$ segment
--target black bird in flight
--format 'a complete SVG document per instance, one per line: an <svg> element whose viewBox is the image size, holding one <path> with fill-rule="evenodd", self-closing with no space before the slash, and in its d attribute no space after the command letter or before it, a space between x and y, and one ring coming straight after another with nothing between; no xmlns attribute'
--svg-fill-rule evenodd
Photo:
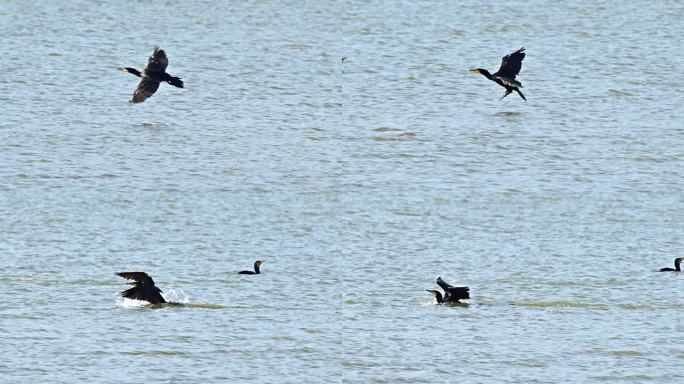
<svg viewBox="0 0 684 384"><path fill-rule="evenodd" d="M260 265L264 262L260 260L256 260L254 264L254 271L244 270L239 272L239 274L247 274L249 275L260 274Z"/></svg>
<svg viewBox="0 0 684 384"><path fill-rule="evenodd" d="M678 259L677 257L674 261L675 268L668 268L668 267L660 269L660 272L671 271L680 272L681 270L680 264L684 258L680 257Z"/></svg>
<svg viewBox="0 0 684 384"><path fill-rule="evenodd" d="M178 88L183 88L183 81L178 77L174 77L165 72L168 65L168 60L165 52L157 47L155 47L153 54L148 60L147 68L141 73L136 69L128 67L118 68L121 70L142 78L136 89L130 102L135 103L141 103L154 94L158 89L161 82L166 82Z"/></svg>
<svg viewBox="0 0 684 384"><path fill-rule="evenodd" d="M451 285L446 282L440 277L437 278L437 283L444 291L444 295L437 290L425 290L431 293L435 296L438 304L442 304L459 303L461 299L469 299L469 287L455 287Z"/></svg>
<svg viewBox="0 0 684 384"><path fill-rule="evenodd" d="M521 70L522 62L525 56L525 48L523 47L518 50L510 54L503 57L501 65L497 72L491 75L486 69L477 68L470 71L479 73L485 76L486 78L495 82L507 90L500 100L515 91L519 94L522 99L526 101L525 97L519 89L523 87L521 83L515 79Z"/></svg>
<svg viewBox="0 0 684 384"><path fill-rule="evenodd" d="M121 272L115 274L125 279L132 280L135 282L127 283L134 286L126 290L121 293L122 297L149 302L149 303L159 306L167 301L161 295L162 291L156 287L152 278L144 272Z"/></svg>

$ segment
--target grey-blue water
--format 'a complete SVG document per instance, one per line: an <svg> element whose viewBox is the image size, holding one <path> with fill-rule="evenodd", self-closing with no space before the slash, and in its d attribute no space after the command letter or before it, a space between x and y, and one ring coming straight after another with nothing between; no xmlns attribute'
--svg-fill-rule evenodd
<svg viewBox="0 0 684 384"><path fill-rule="evenodd" d="M256 382L263 383L508 383L609 382L678 383L684 379L684 276L656 271L684 253L684 75L681 69L684 5L681 1L524 2L390 1L193 1L3 1L0 11L0 383ZM156 44L169 55L168 72L185 80L184 90L163 84L154 96L138 106L127 103L139 79L116 70L123 65L142 69ZM156 309L124 302L118 293L127 287L115 271L147 271L169 298L189 305ZM524 46L528 51L519 77L528 102L513 94L499 102L504 89L467 69L478 66L495 72L502 56ZM425 290L436 288L435 277L471 287L469 306L438 306ZM257 258L265 260L260 276L240 276Z"/></svg>

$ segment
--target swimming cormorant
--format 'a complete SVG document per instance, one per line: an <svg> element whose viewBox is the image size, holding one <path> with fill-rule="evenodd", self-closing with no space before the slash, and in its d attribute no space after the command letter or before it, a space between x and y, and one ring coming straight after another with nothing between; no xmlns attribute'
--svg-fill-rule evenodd
<svg viewBox="0 0 684 384"><path fill-rule="evenodd" d="M425 290L433 294L439 304L444 303L459 303L461 299L469 299L469 287L455 287L447 283L440 277L437 278L437 283L445 292L443 297L442 293L436 290Z"/></svg>
<svg viewBox="0 0 684 384"><path fill-rule="evenodd" d="M260 260L256 260L254 264L254 271L244 270L239 272L239 274L250 274L248 275L260 274L260 265L264 262Z"/></svg>
<svg viewBox="0 0 684 384"><path fill-rule="evenodd" d="M121 272L115 274L125 279L134 280L134 282L128 284L133 285L133 287L126 290L121 293L122 297L138 300L145 301L158 306L167 302L161 295L162 291L156 287L152 278L144 272Z"/></svg>
<svg viewBox="0 0 684 384"><path fill-rule="evenodd" d="M118 68L121 70L142 78L136 89L130 102L135 103L140 103L144 101L155 93L159 87L160 82L166 82L176 87L183 88L183 81L178 77L174 77L165 72L168 65L168 60L164 51L157 46L154 50L153 54L148 60L147 68L141 73L136 69L128 67Z"/></svg>
<svg viewBox="0 0 684 384"><path fill-rule="evenodd" d="M680 265L682 261L684 258L680 257L675 259L674 260L675 269L667 267L663 268L660 269L660 272L669 271L673 271L680 272L681 270Z"/></svg>
<svg viewBox="0 0 684 384"><path fill-rule="evenodd" d="M526 101L526 99L519 89L523 87L521 83L515 79L520 71L523 60L525 56L525 48L523 47L518 50L510 54L503 57L501 65L497 72L492 75L485 69L479 68L471 69L472 72L476 72L481 74L505 88L506 92L500 99L502 99L514 91L518 93L522 99Z"/></svg>

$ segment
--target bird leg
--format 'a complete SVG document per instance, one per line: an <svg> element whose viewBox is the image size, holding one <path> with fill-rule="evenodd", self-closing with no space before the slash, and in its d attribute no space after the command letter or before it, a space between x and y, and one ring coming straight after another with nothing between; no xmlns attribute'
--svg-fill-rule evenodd
<svg viewBox="0 0 684 384"><path fill-rule="evenodd" d="M506 89L506 90L505 94L498 100L501 100L507 96L512 93L512 89Z"/></svg>
<svg viewBox="0 0 684 384"><path fill-rule="evenodd" d="M519 89L515 88L516 91L525 102L526 100L526 98Z"/></svg>

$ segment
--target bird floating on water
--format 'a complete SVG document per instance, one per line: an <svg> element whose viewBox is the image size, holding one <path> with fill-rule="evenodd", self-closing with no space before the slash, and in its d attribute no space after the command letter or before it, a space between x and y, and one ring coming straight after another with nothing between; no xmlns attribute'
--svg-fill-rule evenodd
<svg viewBox="0 0 684 384"><path fill-rule="evenodd" d="M684 258L681 257L674 259L674 261L675 268L669 268L669 267L662 268L658 271L662 272L669 271L680 272L681 270L680 264Z"/></svg>
<svg viewBox="0 0 684 384"><path fill-rule="evenodd" d="M149 302L151 304L158 306L167 302L161 294L162 292L159 288L155 286L153 279L149 275L144 272L121 272L115 274L125 279L132 280L135 282L127 283L134 286L120 293L122 297Z"/></svg>
<svg viewBox="0 0 684 384"><path fill-rule="evenodd" d="M260 265L264 262L260 260L256 260L254 264L254 271L244 270L239 272L239 274L247 274L249 275L260 274Z"/></svg>
<svg viewBox="0 0 684 384"><path fill-rule="evenodd" d="M136 69L128 67L118 68L123 71L130 73L142 79L134 92L131 103L141 103L154 94L158 89L161 82L166 82L176 87L180 88L184 88L183 81L178 77L174 77L165 72L168 65L168 60L165 51L156 46L152 55L148 60L147 68L141 73Z"/></svg>
<svg viewBox="0 0 684 384"><path fill-rule="evenodd" d="M470 71L479 73L485 76L486 78L495 82L506 89L505 94L498 100L501 100L514 91L518 93L522 99L526 101L525 97L519 89L523 87L521 83L515 79L521 69L522 63L525 56L525 48L523 47L518 50L510 54L503 57L501 65L497 72L491 75L486 69L477 68Z"/></svg>
<svg viewBox="0 0 684 384"><path fill-rule="evenodd" d="M444 291L444 295L437 290L425 290L431 293L435 296L438 304L460 303L459 299L460 300L465 299L470 299L469 292L469 287L455 287L451 285L446 282L440 277L437 278L437 283Z"/></svg>

